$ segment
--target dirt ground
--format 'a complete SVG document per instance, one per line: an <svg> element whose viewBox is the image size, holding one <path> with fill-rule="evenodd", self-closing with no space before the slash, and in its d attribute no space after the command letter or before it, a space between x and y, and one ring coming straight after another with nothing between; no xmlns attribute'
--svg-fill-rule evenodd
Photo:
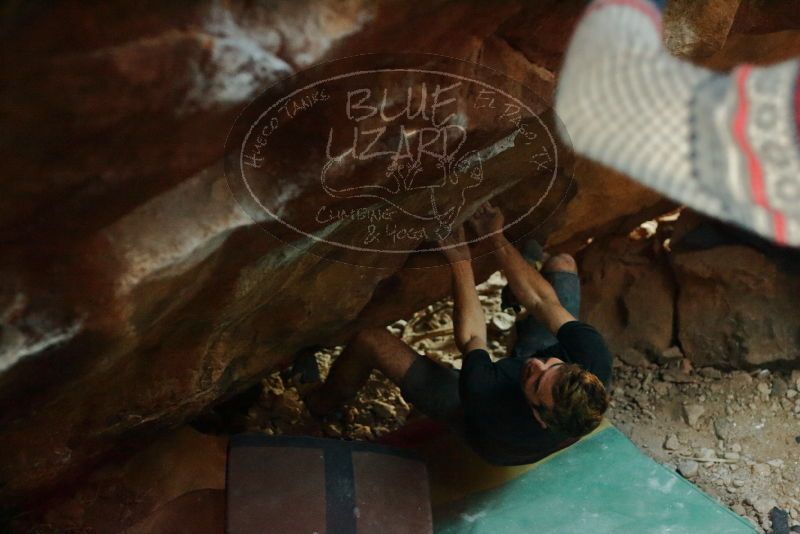
<svg viewBox="0 0 800 534"><path fill-rule="evenodd" d="M660 366L628 353L623 356L628 363L616 359L611 406L607 417L649 456L675 470L739 514L749 519L760 532L789 533L789 528L800 523L800 371L781 374L766 370L723 372L711 368L693 369L676 348ZM311 417L301 399L308 386L285 373L275 373L263 381L259 399L249 408L243 425L247 430L278 434L304 434L369 441L402 426L413 410L400 396L400 390L376 371L355 400L326 422ZM452 340L451 301L442 301L388 327L416 350L449 366L460 367L460 356ZM490 347L494 357L504 357L514 316L500 310L500 290L505 283L499 272L478 288L489 325ZM342 347L319 351L316 355L323 378ZM799 525L791 531L800 532Z"/></svg>

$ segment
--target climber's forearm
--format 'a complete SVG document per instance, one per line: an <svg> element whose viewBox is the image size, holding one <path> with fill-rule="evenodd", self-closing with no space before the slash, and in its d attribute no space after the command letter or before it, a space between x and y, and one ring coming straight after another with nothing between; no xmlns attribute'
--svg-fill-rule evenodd
<svg viewBox="0 0 800 534"><path fill-rule="evenodd" d="M525 308L532 312L546 301L555 299L557 302L557 297L552 287L541 275L504 236L500 235L493 239L494 243L495 255L514 295Z"/></svg>
<svg viewBox="0 0 800 534"><path fill-rule="evenodd" d="M575 319L561 304L552 286L520 253L504 236L500 235L494 241L495 254L512 291L518 302L538 320L547 326L550 331L555 333L564 323Z"/></svg>
<svg viewBox="0 0 800 534"><path fill-rule="evenodd" d="M470 351L479 348L485 349L487 335L485 319L476 288L472 267L470 261L460 261L451 265L454 306L453 320L454 324L454 336L457 347L465 354Z"/></svg>

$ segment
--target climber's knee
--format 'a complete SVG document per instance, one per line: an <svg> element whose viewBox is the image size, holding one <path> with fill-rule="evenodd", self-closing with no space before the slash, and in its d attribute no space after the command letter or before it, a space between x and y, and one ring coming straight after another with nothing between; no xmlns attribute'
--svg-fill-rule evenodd
<svg viewBox="0 0 800 534"><path fill-rule="evenodd" d="M373 354L381 351L381 348L385 346L389 338L394 338L387 330L380 328L367 328L359 331L351 338L350 345L360 353L364 353Z"/></svg>
<svg viewBox="0 0 800 534"><path fill-rule="evenodd" d="M550 257L544 264L543 267L543 271L548 272L568 272L577 273L577 265L575 260L571 255L564 253Z"/></svg>
<svg viewBox="0 0 800 534"><path fill-rule="evenodd" d="M407 370L416 359L420 357L413 349L400 339L383 328L369 328L360 331L354 335L351 341L351 348L363 358L394 382L399 383Z"/></svg>

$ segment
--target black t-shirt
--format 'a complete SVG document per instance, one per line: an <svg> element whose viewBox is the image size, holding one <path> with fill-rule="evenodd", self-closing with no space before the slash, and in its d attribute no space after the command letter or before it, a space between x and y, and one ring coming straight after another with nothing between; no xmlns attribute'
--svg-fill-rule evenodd
<svg viewBox="0 0 800 534"><path fill-rule="evenodd" d="M489 462L500 465L516 465L534 462L551 452L569 436L542 427L535 418L521 388L521 370L526 360L519 358L505 358L493 363L485 349L476 349L465 355L460 376L460 393L464 414L467 439L476 451ZM570 321L561 326L556 335L558 343L535 353L533 357L544 359L554 357L570 363L575 363L594 374L608 387L611 379L613 358L599 332L589 325L578 321Z"/></svg>

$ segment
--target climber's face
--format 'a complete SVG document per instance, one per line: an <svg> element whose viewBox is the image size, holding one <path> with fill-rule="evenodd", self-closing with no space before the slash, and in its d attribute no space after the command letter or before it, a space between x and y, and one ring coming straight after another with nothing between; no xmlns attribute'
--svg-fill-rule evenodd
<svg viewBox="0 0 800 534"><path fill-rule="evenodd" d="M542 419L542 413L553 408L553 401L552 388L559 374L559 367L565 363L557 358L540 359L536 358L530 358L523 367L521 379L523 391L532 408L534 416L543 427L547 426Z"/></svg>

